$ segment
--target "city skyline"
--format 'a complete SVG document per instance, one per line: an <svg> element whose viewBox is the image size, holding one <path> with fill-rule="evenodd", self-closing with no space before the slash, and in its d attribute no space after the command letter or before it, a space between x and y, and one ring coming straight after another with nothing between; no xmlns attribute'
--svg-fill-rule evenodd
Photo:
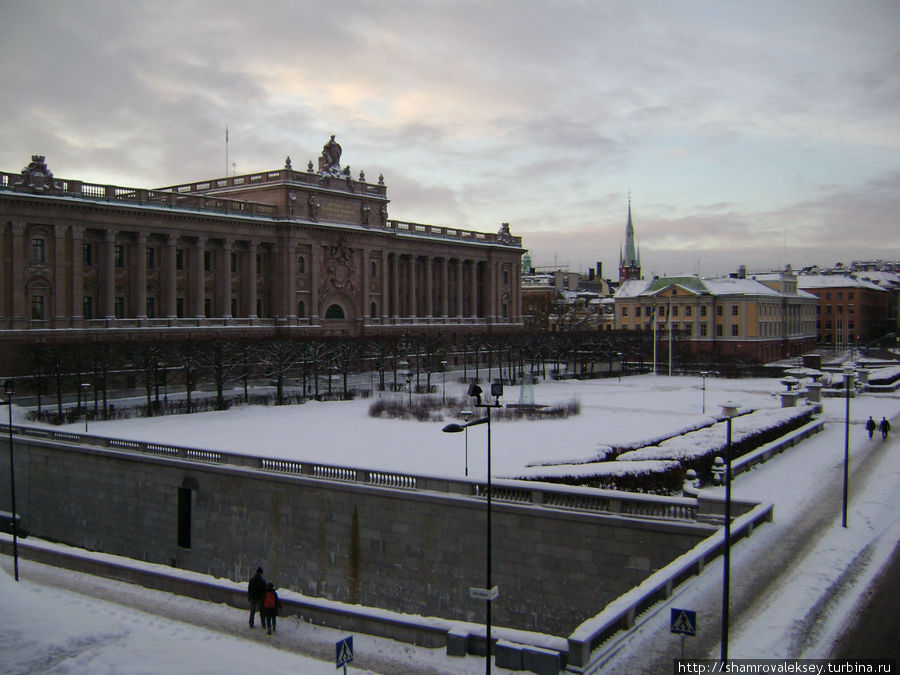
<svg viewBox="0 0 900 675"><path fill-rule="evenodd" d="M900 122L900 6L890 2L706 3L456 2L414 3L334 2L327 6L269 2L252 7L234 3L18 3L0 2L0 85L3 89L0 170L19 171L33 154L43 154L55 176L147 188L278 168L289 154L297 170L314 161L332 133L343 147L342 163L373 182L383 173L389 191L391 218L493 232L508 221L537 266L567 265L577 272L602 261L604 277L616 278L630 198L644 276L686 273L727 274L743 264L752 271L850 262L862 258L900 259Z"/></svg>

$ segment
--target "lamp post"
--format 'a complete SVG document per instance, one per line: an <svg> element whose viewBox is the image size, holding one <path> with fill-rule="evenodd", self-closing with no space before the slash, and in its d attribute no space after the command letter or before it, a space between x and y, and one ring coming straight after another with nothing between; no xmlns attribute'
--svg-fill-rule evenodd
<svg viewBox="0 0 900 675"><path fill-rule="evenodd" d="M464 424L465 432L465 476L468 477L468 428L467 424ZM471 410L466 409L461 411L460 414L466 423L471 417L475 413Z"/></svg>
<svg viewBox="0 0 900 675"><path fill-rule="evenodd" d="M702 414L706 415L705 414L705 405L706 383L706 378L714 374L710 371L701 371L700 375L702 379Z"/></svg>
<svg viewBox="0 0 900 675"><path fill-rule="evenodd" d="M83 411L85 426L85 433L88 434L88 420L87 399L88 391L90 387L90 383L80 383L80 389L83 394L84 403L84 407Z"/></svg>
<svg viewBox="0 0 900 675"><path fill-rule="evenodd" d="M503 393L503 384L498 382L491 385L491 395L494 399L494 403L481 403L482 388L474 382L469 387L468 394L475 399L475 408L483 408L487 411L485 417L468 421L463 425L452 423L443 427L442 431L448 433L457 433L465 430L469 427L487 423L487 470L486 493L486 586L485 590L486 612L486 657L485 672L490 675L491 669L491 603L497 597L492 584L491 566L491 554L492 550L491 503L492 482L491 477L491 409L501 407L499 400Z"/></svg>
<svg viewBox="0 0 900 675"><path fill-rule="evenodd" d="M736 415L739 404L730 401L722 404L722 413L726 420L727 436L725 454L725 472L724 481L726 494L725 501L725 530L723 560L723 581L720 660L723 662L727 660L728 648L730 576L731 517L731 455L732 433L732 418Z"/></svg>
<svg viewBox="0 0 900 675"><path fill-rule="evenodd" d="M850 399L851 385L854 379L855 371L852 367L846 366L842 373L845 385L845 397L846 401L845 416L844 464L843 473L843 493L842 516L842 527L847 528L848 491L849 473L849 431L850 409Z"/></svg>
<svg viewBox="0 0 900 675"><path fill-rule="evenodd" d="M446 405L446 373L447 361L443 359L440 363L442 370L442 405Z"/></svg>
<svg viewBox="0 0 900 675"><path fill-rule="evenodd" d="M11 380L6 380L4 384L4 391L7 399L8 411L8 437L9 451L11 504L14 565L14 579L19 582L18 563L16 502L15 493L14 458L12 414L12 398L15 393L15 383Z"/></svg>

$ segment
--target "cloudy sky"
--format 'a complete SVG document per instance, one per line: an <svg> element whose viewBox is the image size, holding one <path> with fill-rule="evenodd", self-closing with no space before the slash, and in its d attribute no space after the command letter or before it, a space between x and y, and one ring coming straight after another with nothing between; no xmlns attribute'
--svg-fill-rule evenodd
<svg viewBox="0 0 900 675"><path fill-rule="evenodd" d="M343 147L342 164L373 179L383 173L390 193L390 218L489 231L509 221L538 265L565 265L582 270L601 260L606 277L615 277L625 226L629 190L644 274L725 273L744 263L753 271L875 257L900 259L900 9L897 0L653 1L454 0L370 2L343 0L187 1L0 0L0 171L19 172L33 154L44 154L55 176L145 188L278 168L289 154L296 169L317 158L331 133ZM225 157L225 125L229 128L228 163Z"/></svg>

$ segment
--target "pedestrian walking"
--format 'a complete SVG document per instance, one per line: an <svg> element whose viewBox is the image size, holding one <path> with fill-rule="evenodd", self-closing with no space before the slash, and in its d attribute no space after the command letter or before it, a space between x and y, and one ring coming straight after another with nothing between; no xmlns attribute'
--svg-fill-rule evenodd
<svg viewBox="0 0 900 675"><path fill-rule="evenodd" d="M281 603L275 590L274 584L269 581L264 598L261 613L263 625L269 635L276 631L277 614L281 607Z"/></svg>
<svg viewBox="0 0 900 675"><path fill-rule="evenodd" d="M250 606L249 625L251 629L254 628L256 611L259 611L262 619L263 615L262 609L267 587L266 581L263 576L263 569L258 567L255 574L250 580L248 584L248 599ZM263 624L265 628L265 623L263 618Z"/></svg>
<svg viewBox="0 0 900 675"><path fill-rule="evenodd" d="M889 422L883 417L879 425L879 429L881 432L883 441L886 440L891 427Z"/></svg>
<svg viewBox="0 0 900 675"><path fill-rule="evenodd" d="M874 431L875 431L877 426L873 418L870 416L866 423L866 431L867 429L869 439L872 439Z"/></svg>

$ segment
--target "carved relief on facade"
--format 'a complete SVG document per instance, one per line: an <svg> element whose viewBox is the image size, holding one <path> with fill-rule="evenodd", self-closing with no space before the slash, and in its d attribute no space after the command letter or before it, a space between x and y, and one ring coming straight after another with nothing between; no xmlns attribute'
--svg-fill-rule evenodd
<svg viewBox="0 0 900 675"><path fill-rule="evenodd" d="M330 293L335 291L347 294L351 297L355 296L359 285L359 271L356 266L353 250L346 245L342 238L336 244L325 246L321 260L322 284L319 289L320 302Z"/></svg>
<svg viewBox="0 0 900 675"><path fill-rule="evenodd" d="M15 188L22 188L41 193L48 192L56 192L61 191L61 185L54 179L45 162L45 156L37 155L32 155L31 161L22 171L22 178L15 182Z"/></svg>

